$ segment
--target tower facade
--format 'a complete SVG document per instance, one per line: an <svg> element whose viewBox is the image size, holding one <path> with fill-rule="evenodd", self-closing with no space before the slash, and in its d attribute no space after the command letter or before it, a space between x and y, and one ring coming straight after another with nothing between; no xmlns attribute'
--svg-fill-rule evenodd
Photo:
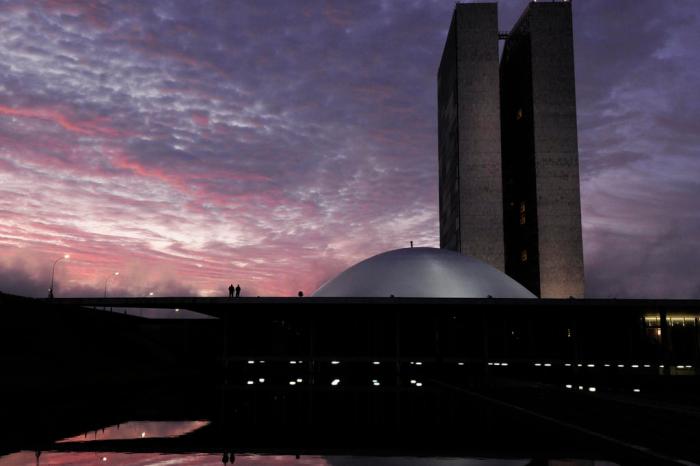
<svg viewBox="0 0 700 466"><path fill-rule="evenodd" d="M578 160L571 4L565 1L530 3L506 39L497 77L493 78L489 50L497 49L499 38L495 4L457 4L438 74L441 246L474 256L500 268L535 294L545 298L583 297L584 288ZM492 144L491 125L496 117L500 128L500 144ZM499 250L493 243L500 243L503 256L501 267L487 251ZM495 101L490 94L494 85L500 89ZM496 208L492 202L495 198L501 203Z"/></svg>
<svg viewBox="0 0 700 466"><path fill-rule="evenodd" d="M535 294L546 298L583 297L584 287L576 111L571 2L532 2L527 8L510 33L505 43L500 68L501 98L504 235L506 272Z"/></svg>
<svg viewBox="0 0 700 466"><path fill-rule="evenodd" d="M501 172L501 131L500 127L498 37L497 4L493 3L457 4L453 15L438 74L438 105L440 240L441 247L461 252L484 261L500 270L505 271L503 228Z"/></svg>

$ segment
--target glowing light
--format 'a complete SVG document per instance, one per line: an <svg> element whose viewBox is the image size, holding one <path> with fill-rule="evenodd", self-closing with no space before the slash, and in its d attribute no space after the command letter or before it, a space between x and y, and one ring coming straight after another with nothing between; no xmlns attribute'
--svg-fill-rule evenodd
<svg viewBox="0 0 700 466"><path fill-rule="evenodd" d="M254 383L254 381L252 380L248 380L247 383L247 385L253 385Z"/></svg>
<svg viewBox="0 0 700 466"><path fill-rule="evenodd" d="M567 389L571 389L574 387L570 384L566 384L565 386Z"/></svg>
<svg viewBox="0 0 700 466"><path fill-rule="evenodd" d="M340 364L340 361L335 360L331 361L332 366L333 365L337 365Z"/></svg>
<svg viewBox="0 0 700 466"><path fill-rule="evenodd" d="M619 368L623 368L625 367L624 364L618 364L617 367Z"/></svg>
<svg viewBox="0 0 700 466"><path fill-rule="evenodd" d="M248 364L255 364L255 361L253 360L248 360L248 362L247 360Z"/></svg>
<svg viewBox="0 0 700 466"><path fill-rule="evenodd" d="M410 382L411 384L415 384L416 382L416 380L415 379L411 379Z"/></svg>
<svg viewBox="0 0 700 466"><path fill-rule="evenodd" d="M464 366L464 362L458 362L457 365L460 366Z"/></svg>
<svg viewBox="0 0 700 466"><path fill-rule="evenodd" d="M259 383L264 383L265 381L265 379L264 378L260 378L258 379Z"/></svg>
<svg viewBox="0 0 700 466"><path fill-rule="evenodd" d="M146 433L145 431L141 433L141 438L145 438L146 437Z"/></svg>
<svg viewBox="0 0 700 466"><path fill-rule="evenodd" d="M380 363L380 361L373 361L372 364L375 365L379 365Z"/></svg>
<svg viewBox="0 0 700 466"><path fill-rule="evenodd" d="M596 392L596 387L589 387L588 390L590 392Z"/></svg>
<svg viewBox="0 0 700 466"><path fill-rule="evenodd" d="M296 380L297 383L301 383L304 381L302 380L304 379L298 378Z"/></svg>
<svg viewBox="0 0 700 466"><path fill-rule="evenodd" d="M595 367L595 364L587 364L587 367L591 368Z"/></svg>
<svg viewBox="0 0 700 466"><path fill-rule="evenodd" d="M422 364L422 362L418 361L417 362L416 360L415 365L421 366Z"/></svg>
<svg viewBox="0 0 700 466"><path fill-rule="evenodd" d="M547 367L551 367L551 363L545 363L544 366Z"/></svg>
<svg viewBox="0 0 700 466"><path fill-rule="evenodd" d="M418 387L422 387L423 384L420 382L416 382L415 386L416 385Z"/></svg>
<svg viewBox="0 0 700 466"><path fill-rule="evenodd" d="M334 379L331 383L332 386L336 386L340 383L340 379Z"/></svg>
<svg viewBox="0 0 700 466"><path fill-rule="evenodd" d="M101 460L104 462L108 461L107 460L107 457L103 456Z"/></svg>
<svg viewBox="0 0 700 466"><path fill-rule="evenodd" d="M541 366L541 363L535 363L534 366L539 367Z"/></svg>
<svg viewBox="0 0 700 466"><path fill-rule="evenodd" d="M289 382L289 385L293 386L296 385L296 381L293 380Z"/></svg>
<svg viewBox="0 0 700 466"><path fill-rule="evenodd" d="M502 368L504 366L508 366L508 363L504 363L506 362L502 363L501 364Z"/></svg>
<svg viewBox="0 0 700 466"><path fill-rule="evenodd" d="M634 364L630 366L633 368L639 368L639 365L638 364Z"/></svg>
<svg viewBox="0 0 700 466"><path fill-rule="evenodd" d="M641 391L639 388L635 388L634 387L633 392L638 393L642 392Z"/></svg>
<svg viewBox="0 0 700 466"><path fill-rule="evenodd" d="M565 363L564 365L567 367L571 367L571 363Z"/></svg>

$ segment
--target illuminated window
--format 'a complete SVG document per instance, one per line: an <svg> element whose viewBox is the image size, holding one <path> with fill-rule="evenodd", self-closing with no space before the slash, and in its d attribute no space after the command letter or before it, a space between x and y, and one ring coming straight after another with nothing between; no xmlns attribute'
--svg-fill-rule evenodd
<svg viewBox="0 0 700 466"><path fill-rule="evenodd" d="M526 248L521 251L521 262L527 262L528 256Z"/></svg>
<svg viewBox="0 0 700 466"><path fill-rule="evenodd" d="M516 113L516 120L521 120L523 116L523 112L522 109L518 109Z"/></svg>

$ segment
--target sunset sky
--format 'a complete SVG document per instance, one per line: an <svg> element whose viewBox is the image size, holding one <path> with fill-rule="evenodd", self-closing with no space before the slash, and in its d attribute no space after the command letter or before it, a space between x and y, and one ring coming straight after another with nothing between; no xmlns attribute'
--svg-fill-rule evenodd
<svg viewBox="0 0 700 466"><path fill-rule="evenodd" d="M445 1L57 1L20 1L0 3L0 291L32 296L46 296L53 261L67 253L72 257L56 266L56 296L102 295L108 276L111 295L225 295L228 283L240 283L245 295L292 295L301 290L308 294L344 268L371 255L410 244L438 247L436 73L455 1ZM696 0L580 0L573 3L584 242L587 296L700 298L700 3ZM513 0L499 2L501 29L508 30L528 2Z"/></svg>

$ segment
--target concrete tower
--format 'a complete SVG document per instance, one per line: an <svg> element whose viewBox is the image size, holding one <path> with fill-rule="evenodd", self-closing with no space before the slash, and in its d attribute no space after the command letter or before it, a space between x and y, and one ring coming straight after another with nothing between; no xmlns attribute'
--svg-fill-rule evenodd
<svg viewBox="0 0 700 466"><path fill-rule="evenodd" d="M501 270L505 271L503 232L501 169L501 134L499 96L499 74L497 4L493 3L470 3L456 5L442 58L438 75L438 101L440 240L441 248L451 249L475 257Z"/></svg>
<svg viewBox="0 0 700 466"><path fill-rule="evenodd" d="M440 245L480 259L505 272L538 296L549 298L582 297L584 289L571 8L570 1L531 3L507 36L499 68L497 9L496 3L458 4L455 9L438 73L438 109Z"/></svg>
<svg viewBox="0 0 700 466"><path fill-rule="evenodd" d="M571 2L532 2L512 29L505 44L500 69L501 98L504 237L506 272L535 294L545 298L583 297L584 287L576 113Z"/></svg>

